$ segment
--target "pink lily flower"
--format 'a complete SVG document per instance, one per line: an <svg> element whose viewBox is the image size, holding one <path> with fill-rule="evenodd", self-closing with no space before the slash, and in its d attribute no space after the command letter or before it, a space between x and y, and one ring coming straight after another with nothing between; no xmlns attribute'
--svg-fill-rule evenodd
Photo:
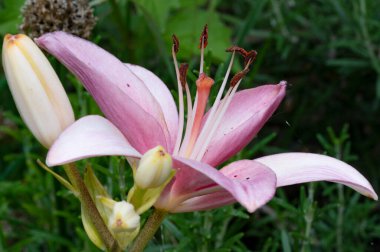
<svg viewBox="0 0 380 252"><path fill-rule="evenodd" d="M251 212L265 204L273 197L277 187L307 182L324 180L344 184L364 195L377 200L377 195L368 181L353 167L341 161L324 155L305 153L286 153L267 156L252 160L242 160L231 163L219 170L215 168L235 154L248 144L274 112L285 95L286 81L273 85L265 85L236 92L242 78L238 76L222 98L235 53L234 51L227 73L212 107L205 113L209 92L214 81L203 73L203 50L207 43L207 29L201 36L201 46L202 57L196 97L193 102L184 75L185 67L179 68L175 56L178 49L178 42L175 37L172 51L178 80L179 98L179 113L168 88L155 74L140 66L125 64L104 50L92 43L77 37L61 32L55 32L44 35L36 40L37 44L53 55L81 80L85 87L94 98L106 117L96 116L84 116L64 131L50 149L47 158L47 165L52 166L59 165L90 157L109 155L119 155L137 158L150 149L160 144L173 156L173 166L177 171L175 177L167 186L154 207L171 212L184 212L210 209L238 202ZM184 102L183 91L187 98L187 122L184 128Z"/></svg>

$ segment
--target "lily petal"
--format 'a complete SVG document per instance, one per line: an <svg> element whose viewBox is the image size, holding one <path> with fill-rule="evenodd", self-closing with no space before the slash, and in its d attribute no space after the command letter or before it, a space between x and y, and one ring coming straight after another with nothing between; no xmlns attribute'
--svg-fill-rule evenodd
<svg viewBox="0 0 380 252"><path fill-rule="evenodd" d="M265 165L274 171L277 177L277 187L307 182L320 181L324 181L322 180L343 184L353 189L366 196L377 200L378 196L366 178L362 175L353 167L337 159L323 155L308 153L284 153L280 154L272 155L262 157L254 160Z"/></svg>
<svg viewBox="0 0 380 252"><path fill-rule="evenodd" d="M90 157L110 155L118 155L136 157L142 157L128 142L121 132L108 120L100 116L93 115L84 117L75 122L64 131L53 144L48 153L46 162L48 166L54 166L69 163L78 160Z"/></svg>
<svg viewBox="0 0 380 252"><path fill-rule="evenodd" d="M53 55L81 80L84 85L94 98L104 114L126 137L135 148L142 153L158 145L162 145L166 149L170 149L170 138L163 113L160 106L144 83L118 59L98 46L88 41L63 32L46 33L36 40L37 44Z"/></svg>
<svg viewBox="0 0 380 252"><path fill-rule="evenodd" d="M177 171L175 179L171 186L170 196L166 197L169 202L158 202L158 208L168 209L170 211L176 211L176 207L183 201L196 197L219 191L224 190L232 197L246 208L249 212L253 212L259 207L272 198L275 192L276 178L273 172L269 169L261 169L262 165L246 160L234 163L224 168L223 173L204 163L178 157L174 157L173 167L177 167ZM253 169L250 174L258 177L253 180L259 184L251 183L243 179L239 179L234 175L241 176L248 175L247 170L249 166ZM171 203L170 200L177 200ZM182 211L188 210L185 207ZM217 201L214 206L218 206ZM262 190L259 186L263 186ZM226 204L231 202L229 200Z"/></svg>
<svg viewBox="0 0 380 252"><path fill-rule="evenodd" d="M242 160L240 161L234 162L220 170L221 173L232 180L237 181L246 189L252 202L252 206L250 210L252 212L265 204L274 196L276 181L276 177L273 171L265 166L257 162L249 160ZM188 212L193 211L206 210L215 208L230 204L235 203L236 199L226 190L223 189L217 192L189 199L185 201L176 208L175 208L173 212Z"/></svg>
<svg viewBox="0 0 380 252"><path fill-rule="evenodd" d="M152 72L143 67L126 63L125 65L137 76L139 77L146 86L159 104L163 113L168 130L170 135L171 143L170 147L174 147L177 135L178 127L178 115L177 108L172 95L167 87L162 80L158 77ZM166 151L172 152L174 149L169 149Z"/></svg>
<svg viewBox="0 0 380 252"><path fill-rule="evenodd" d="M274 85L265 85L254 88L241 91L236 93L222 120L221 124L207 149L206 153L202 160L210 165L215 166L225 161L246 146L258 132L280 104L285 94L286 82L281 82L280 84Z"/></svg>

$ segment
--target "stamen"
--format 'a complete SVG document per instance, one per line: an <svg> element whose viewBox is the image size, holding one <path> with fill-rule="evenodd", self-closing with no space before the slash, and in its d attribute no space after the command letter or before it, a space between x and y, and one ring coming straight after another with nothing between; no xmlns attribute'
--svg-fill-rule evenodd
<svg viewBox="0 0 380 252"><path fill-rule="evenodd" d="M212 128L207 136L207 138L198 154L195 159L195 160L200 161L203 157L207 150L209 144L211 140L215 134L227 109L228 108L237 89L241 82L241 78L236 85L234 87L230 87L229 91L224 99L225 99L218 110L216 118Z"/></svg>
<svg viewBox="0 0 380 252"><path fill-rule="evenodd" d="M233 51L230 62L223 81L213 105L210 110L209 114L200 134L197 140L192 153L191 156L193 158L196 156L199 150L203 144L205 137L208 133L211 126L211 122L215 122L214 117L216 116L216 112L218 107L225 88L234 60L235 55L235 51Z"/></svg>
<svg viewBox="0 0 380 252"><path fill-rule="evenodd" d="M185 136L183 142L181 146L181 149L179 153L180 156L184 156L186 151L189 148L187 148L191 134L194 123L195 114L197 110L198 106L198 92L197 92L194 100L194 104L190 115L188 113L188 119L189 121L187 125L186 130Z"/></svg>
<svg viewBox="0 0 380 252"><path fill-rule="evenodd" d="M254 60L257 54L256 51L253 50L247 53L246 60L247 62L244 69L233 77L230 82L230 88L227 93L220 107L216 112L215 121L213 117L214 124L212 126L211 130L207 130L206 139L201 145L201 149L198 153L196 148L193 153L193 155L197 154L196 155L194 160L201 160L207 150L207 148L218 127L235 93L243 78L249 71L249 66Z"/></svg>
<svg viewBox="0 0 380 252"><path fill-rule="evenodd" d="M178 38L174 35L171 37L173 38L172 55L174 63L177 80L178 91L179 99L179 122L178 126L177 137L174 149L173 154L177 156L178 152L182 138L183 131L184 117L184 106L183 95L183 91L181 83L179 70L178 67L178 63L176 57L176 53L178 53L179 47L179 42Z"/></svg>
<svg viewBox="0 0 380 252"><path fill-rule="evenodd" d="M205 25L200 37L200 42L199 47L201 50L201 58L200 65L199 76L203 73L204 63L204 49L207 47L208 43L208 26L207 24Z"/></svg>
<svg viewBox="0 0 380 252"><path fill-rule="evenodd" d="M191 129L190 129L193 123L194 116L193 114L192 103L191 94L188 85L185 86L186 93L187 105L187 119L185 135L180 149L179 152L180 157L183 154L184 150L188 143L190 135Z"/></svg>
<svg viewBox="0 0 380 252"><path fill-rule="evenodd" d="M189 143L188 147L187 145L186 155L189 155L197 138L199 133L202 120L205 110L209 95L212 84L213 86L214 80L206 75L203 72L196 82L197 88L197 93L198 97L197 102L197 110L196 108L193 124L190 138Z"/></svg>

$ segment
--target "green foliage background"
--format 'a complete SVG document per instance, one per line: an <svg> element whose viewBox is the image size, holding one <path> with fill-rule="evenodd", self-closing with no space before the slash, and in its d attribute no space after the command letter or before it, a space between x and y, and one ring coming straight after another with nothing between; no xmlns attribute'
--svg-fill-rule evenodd
<svg viewBox="0 0 380 252"><path fill-rule="evenodd" d="M194 83L199 61L199 34L204 24L209 24L209 45L206 51L206 67L217 82L221 80L228 56L223 50L233 44L258 51L259 55L252 71L243 82L242 89L266 83L277 83L283 79L289 81L287 96L280 108L250 145L235 158L249 158L272 153L291 151L307 151L326 154L343 159L359 169L380 193L380 20L380 1L352 0L301 1L291 0L237 0L233 1L211 0L92 0L98 21L91 39L124 61L141 65L153 71L165 81L170 89L175 90L175 79L170 54L171 35L175 33L180 38L181 46L179 55L180 61L186 61L194 71L188 77L190 83ZM237 205L205 212L172 215L165 222L147 251L378 251L380 247L380 204L367 199L348 188L328 183L315 183L307 186L294 186L281 189L267 206L250 215ZM79 205L75 198L56 181L36 164L36 159L45 159L46 151L33 138L19 117L5 80L4 73L0 71L0 251L97 251L86 237L80 222ZM100 158L91 160L97 173L115 198L122 198L130 185L130 171L121 158ZM100 114L99 109L77 80L60 64L51 59L71 99L77 118L87 114ZM20 10L23 0L0 0L0 35L17 32L21 19ZM242 67L237 63L233 68L238 71Z"/></svg>

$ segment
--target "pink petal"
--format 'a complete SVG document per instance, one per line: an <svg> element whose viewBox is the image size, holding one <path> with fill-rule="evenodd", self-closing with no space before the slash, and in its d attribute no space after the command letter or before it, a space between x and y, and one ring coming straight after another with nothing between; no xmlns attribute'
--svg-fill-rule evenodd
<svg viewBox="0 0 380 252"><path fill-rule="evenodd" d="M141 156L128 142L121 132L108 120L100 116L87 116L80 119L66 129L53 144L48 153L46 162L48 166L54 166L69 163L78 160L96 156L115 155L138 157Z"/></svg>
<svg viewBox="0 0 380 252"><path fill-rule="evenodd" d="M276 178L273 171L257 162L246 160L243 160L234 162L220 170L220 172L229 178L240 183L245 189L249 196L250 206L249 210L252 212L265 204L273 197L275 192ZM217 192L189 199L184 202L175 208L174 212L184 212L204 210L211 209L230 204L236 202L235 198L226 190L222 190Z"/></svg>
<svg viewBox="0 0 380 252"><path fill-rule="evenodd" d="M107 118L125 135L128 140L136 149L142 153L158 145L162 145L165 149L169 150L173 148L170 146L171 138L165 123L165 118L159 104L144 83L118 59L93 43L63 32L47 33L36 40L37 44L45 49L52 54L80 79L86 88L92 95Z"/></svg>
<svg viewBox="0 0 380 252"><path fill-rule="evenodd" d="M212 140L202 161L214 166L216 166L225 161L246 146L253 138L268 120L279 105L285 95L286 83L282 82L277 85L266 85L255 88L244 90L236 93L222 120L222 122Z"/></svg>
<svg viewBox="0 0 380 252"><path fill-rule="evenodd" d="M170 146L174 147L177 135L178 127L178 115L177 108L172 95L166 85L162 81L159 77L158 77L152 72L140 66L136 65L128 64L124 64L137 76L139 77L146 86L159 104L164 115L166 124L171 138L171 144ZM171 153L174 150L166 150Z"/></svg>
<svg viewBox="0 0 380 252"><path fill-rule="evenodd" d="M222 189L226 191L225 195L231 199L226 202L218 198L209 198L211 204L206 206L201 201L198 208L193 209L206 209L231 203L232 197L246 208L250 212L254 211L273 197L275 190L276 179L274 173L270 170L254 162L247 160L234 163L224 168L222 172L204 163L179 157L175 157L175 161L173 166L177 168L175 179L172 183L169 191L164 192L163 199L167 200L166 202L159 200L155 207L166 209L170 211L192 211L190 206L187 204L182 208L176 209L183 201L209 193L219 191ZM245 180L247 175L252 176L253 184L249 181ZM250 171L247 169L253 169Z"/></svg>
<svg viewBox="0 0 380 252"><path fill-rule="evenodd" d="M327 181L343 184L353 189L366 196L376 200L379 198L366 178L361 175L355 168L337 159L323 155L308 153L284 153L262 157L254 160L267 166L275 172L277 177L277 187L307 182L320 181L326 180Z"/></svg>

